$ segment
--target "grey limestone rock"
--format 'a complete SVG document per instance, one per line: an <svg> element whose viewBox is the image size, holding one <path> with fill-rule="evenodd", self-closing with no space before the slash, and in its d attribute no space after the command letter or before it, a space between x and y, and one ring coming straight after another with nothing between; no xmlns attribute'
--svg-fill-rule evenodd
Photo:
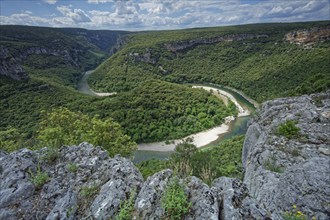
<svg viewBox="0 0 330 220"><path fill-rule="evenodd" d="M80 219L94 217L100 219L107 219L115 214L118 210L120 202L127 199L129 193L133 188L140 189L143 182L142 176L130 160L117 156L114 158L109 158L107 153L99 147L94 147L87 143L83 143L78 146L61 147L56 160L50 163L43 159L48 151L46 148L36 151L32 151L24 149L10 154L3 154L0 158L0 165L1 169L0 176L0 220L11 219ZM49 181L44 184L41 188L37 189L31 181L31 174L36 173L36 169L49 175ZM101 190L97 191L95 197L90 199L82 197L81 190L83 186L99 185ZM106 203L105 207L110 208L115 211L102 215L98 215L93 212L103 206L106 201L111 201ZM69 165L74 165L77 171L70 171ZM82 210L78 207L83 207L87 209ZM115 187L108 187L114 183Z"/></svg>
<svg viewBox="0 0 330 220"><path fill-rule="evenodd" d="M47 217L46 220L50 220L65 219L70 220L75 219L74 217L77 210L77 196L78 198L77 192L75 192L71 190L69 190L65 196L57 201L54 207Z"/></svg>
<svg viewBox="0 0 330 220"><path fill-rule="evenodd" d="M263 104L253 120L247 132L242 155L243 166L245 170L244 182L247 186L250 193L261 207L266 208L275 216L281 217L284 211L292 211L293 204L310 218L315 217L318 219L329 219L330 215L330 207L327 205L330 200L330 159L329 155L330 143L330 125L327 112L330 110L330 90L326 93L298 97L277 99ZM300 130L297 136L289 138L283 136L278 133L278 127L282 124L289 120L296 121L296 125Z"/></svg>
<svg viewBox="0 0 330 220"><path fill-rule="evenodd" d="M207 184L206 184L201 180L195 177L189 177L185 180L187 186L188 196L189 201L191 202L191 206L190 211L186 219L190 219L203 220L201 219L217 220L219 215L219 205L217 197L217 194L212 191Z"/></svg>
<svg viewBox="0 0 330 220"><path fill-rule="evenodd" d="M162 194L173 177L173 172L170 170L164 170L158 173L157 173L152 176L148 177L147 181L143 185L140 191L137 196L134 207L136 212L135 217L138 219L159 219L163 216L164 212L163 208L161 206L161 200Z"/></svg>
<svg viewBox="0 0 330 220"><path fill-rule="evenodd" d="M225 177L221 177L217 179L212 183L212 188L217 194L218 200L220 204L220 208L219 219L229 220L230 219L240 220L251 219L259 219L257 220L272 219L268 215L267 210L260 207L258 205L251 197L245 184L238 179L231 178Z"/></svg>
<svg viewBox="0 0 330 220"><path fill-rule="evenodd" d="M129 199L130 192L136 189L136 191L140 190L143 180L142 176L132 162L128 160L117 155L114 159L110 161L111 173L109 181L102 185L101 189L98 196L96 197L91 206L91 211L94 218L99 219L106 219L113 218L119 209L122 201Z"/></svg>

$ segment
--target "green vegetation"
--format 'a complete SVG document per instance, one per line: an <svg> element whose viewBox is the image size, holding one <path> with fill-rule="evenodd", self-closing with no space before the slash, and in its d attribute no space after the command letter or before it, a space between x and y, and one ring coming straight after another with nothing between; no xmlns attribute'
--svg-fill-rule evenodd
<svg viewBox="0 0 330 220"><path fill-rule="evenodd" d="M10 127L9 126L7 130L0 130L0 149L8 152L12 152L16 150L20 149L20 145L22 144L22 140L19 133L17 129Z"/></svg>
<svg viewBox="0 0 330 220"><path fill-rule="evenodd" d="M277 165L276 164L276 160L274 156L271 156L266 162L264 165L265 169L266 169L273 172L278 173L283 173L283 171L282 167L281 167Z"/></svg>
<svg viewBox="0 0 330 220"><path fill-rule="evenodd" d="M307 216L298 209L296 205L293 205L293 207L291 211L284 212L282 215L283 219L286 220L305 220L309 219L308 216ZM312 217L312 220L316 220L316 218L314 217Z"/></svg>
<svg viewBox="0 0 330 220"><path fill-rule="evenodd" d="M174 178L169 184L166 189L162 198L161 203L161 204L165 211L165 214L164 219L176 220L180 220L181 219L188 213L191 206L191 203L188 202L188 196L185 194L183 186L180 184L178 179Z"/></svg>
<svg viewBox="0 0 330 220"><path fill-rule="evenodd" d="M300 129L300 128L296 126L297 122L295 121L289 120L284 123L280 125L279 124L278 130L278 134L286 137L287 138L291 139L292 138L298 137Z"/></svg>
<svg viewBox="0 0 330 220"><path fill-rule="evenodd" d="M142 162L138 164L135 164L135 166L137 166L143 177L145 179L150 176L169 167L169 165L167 160L151 159Z"/></svg>
<svg viewBox="0 0 330 220"><path fill-rule="evenodd" d="M133 189L130 194L129 198L123 203L121 203L119 212L116 217L116 220L131 220L132 218L132 213L134 209L134 203L136 195L136 189Z"/></svg>
<svg viewBox="0 0 330 220"><path fill-rule="evenodd" d="M223 119L230 115L236 115L237 111L235 106L232 102L227 108L220 99L201 89L193 89L188 86L178 85L161 81L151 80L140 85L136 88L128 92L119 94L109 102L105 112L104 107L100 107L101 111L97 113L102 116L107 113L117 121L119 122L126 132L129 135L137 142L149 142L179 138L221 124Z"/></svg>
<svg viewBox="0 0 330 220"><path fill-rule="evenodd" d="M96 146L103 146L108 152L110 156L114 156L116 154L120 154L124 156L129 156L136 148L136 144L130 140L128 136L123 134L119 124L115 122L110 118L104 121L102 121L96 117L90 118L80 112L72 112L66 108L60 108L44 115L38 131L38 138L43 146L46 146L54 148L58 148L64 145L76 145L82 142L86 141Z"/></svg>
<svg viewBox="0 0 330 220"><path fill-rule="evenodd" d="M41 159L41 160L46 162L50 164L55 162L56 160L59 156L59 149L54 147L48 147L45 152Z"/></svg>
<svg viewBox="0 0 330 220"><path fill-rule="evenodd" d="M94 185L88 186L83 186L80 191L80 196L84 197L85 199L89 199L96 195L98 192L100 187L98 186L100 185L95 184Z"/></svg>
<svg viewBox="0 0 330 220"><path fill-rule="evenodd" d="M30 181L35 185L37 189L41 189L44 184L50 180L50 178L46 172L41 171L41 167L38 164L36 173L33 173L31 169L29 171Z"/></svg>
<svg viewBox="0 0 330 220"><path fill-rule="evenodd" d="M44 28L40 27L1 25L0 28L1 34L0 39L0 43L3 53L1 60L4 66L21 65L30 78L23 81L16 81L2 75L0 77L0 113L1 117L0 126L0 136L1 144L0 149L8 151L12 151L24 147L33 147L37 144L35 139L38 123L40 119L40 113L42 110L49 111L54 108L64 106L68 107L72 110L77 111L81 107L90 105L94 98L81 95L75 90L77 82L85 70L94 68L107 57L111 48L116 42L119 36L125 32L113 31L91 31L83 29L78 29ZM89 109L96 107L92 106Z"/></svg>
<svg viewBox="0 0 330 220"><path fill-rule="evenodd" d="M170 168L174 170L178 176L184 177L192 175L200 178L205 182L209 184L216 178L221 176L225 176L243 179L243 171L241 163L241 158L244 136L237 136L222 142L217 146L211 148L198 150L189 140L187 140L177 145L175 151L171 156L169 160L158 160L154 159L143 162L137 165L145 179L149 176L166 168Z"/></svg>
<svg viewBox="0 0 330 220"><path fill-rule="evenodd" d="M330 87L329 64L329 40L317 42L309 49L283 40L286 33L296 30L307 29L314 27L329 28L330 23L325 21L288 24L261 24L226 27L204 28L185 30L132 33L63 28L48 28L21 26L1 26L0 44L5 54L1 61L8 62L14 58L29 75L29 79L22 81L16 81L0 75L0 149L10 151L23 147L38 146L37 132L42 116L41 111L49 112L64 106L72 112L79 112L94 120L101 130L106 127L107 120L113 120L121 125L123 132L137 142L149 142L174 139L221 124L223 118L237 113L232 103L227 107L219 100L204 91L189 88L185 85L177 85L169 83L212 83L234 87L260 102L277 97L324 91ZM105 59L120 36L125 36L126 45L109 59L99 66L88 80L96 91L120 92L115 97L94 97L83 95L76 91L76 85L85 70L93 69ZM210 40L220 36L233 37L255 36L241 40L226 41L210 44L197 43L183 50L174 51L167 48L176 44L198 39ZM48 130L49 134L56 131Z"/></svg>
<svg viewBox="0 0 330 220"><path fill-rule="evenodd" d="M250 97L260 102L275 98L324 91L330 88L330 76L328 71L330 67L329 53L330 45L329 41L316 42L311 49L306 49L302 46L291 44L283 38L286 34L295 30L307 29L314 27L329 28L330 22L317 22L286 24L264 24L184 30L148 32L138 33L130 35L128 44L120 51L98 67L97 71L89 78L89 82L96 90L100 89L108 91L126 91L132 89L140 83L149 79L159 79L179 83L213 83L233 87L242 91ZM224 41L211 44L196 44L185 49L173 52L165 48L169 43L173 45L191 40L206 39L222 36L248 36L258 36L243 40Z"/></svg>
<svg viewBox="0 0 330 220"><path fill-rule="evenodd" d="M67 166L68 172L69 170L72 174L73 173L77 172L78 168L77 164L73 163L69 163Z"/></svg>

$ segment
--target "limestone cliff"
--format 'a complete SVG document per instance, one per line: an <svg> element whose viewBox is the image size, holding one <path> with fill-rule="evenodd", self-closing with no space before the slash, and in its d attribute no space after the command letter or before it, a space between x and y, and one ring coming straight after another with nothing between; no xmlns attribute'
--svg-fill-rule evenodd
<svg viewBox="0 0 330 220"><path fill-rule="evenodd" d="M300 207L301 211L309 216L310 218L315 217L318 219L329 219L330 209L329 203L330 197L330 90L326 93L292 98L279 99L264 103L256 113L255 119L251 122L247 132L242 156L243 166L245 169L244 181L250 193L262 207L266 208L277 216L280 216L281 211L289 209L294 205ZM298 134L293 137L288 138L278 134L278 128L288 121L294 121L300 130Z"/></svg>
<svg viewBox="0 0 330 220"><path fill-rule="evenodd" d="M185 187L185 192L192 205L185 219L283 219L283 211L290 211L294 204L310 218L314 217L323 220L329 219L330 183L329 133L330 115L330 92L327 93L293 98L279 99L264 103L252 121L246 135L242 157L245 174L243 182L237 179L222 177L215 179L210 187L194 176L179 180ZM121 203L129 198L131 191L135 189L133 219L162 219L165 214L161 204L161 199L166 187L174 176L172 170L164 170L155 174L144 181L140 173L130 160L117 156L113 158L109 158L106 152L99 147L94 147L87 143L83 143L78 146L63 146L56 157L46 148L36 151L32 151L25 149L9 154L0 151L0 219L114 219L121 208ZM296 126L300 129L297 135L289 138L282 136L278 131L279 126L290 120L296 122ZM34 180L37 174L46 174L45 184L39 185Z"/></svg>
<svg viewBox="0 0 330 220"><path fill-rule="evenodd" d="M303 45L306 48L311 48L315 43L325 41L330 39L330 27L319 28L315 27L310 29L298 30L290 32L285 35L285 40L289 41L290 43L294 43L299 45Z"/></svg>

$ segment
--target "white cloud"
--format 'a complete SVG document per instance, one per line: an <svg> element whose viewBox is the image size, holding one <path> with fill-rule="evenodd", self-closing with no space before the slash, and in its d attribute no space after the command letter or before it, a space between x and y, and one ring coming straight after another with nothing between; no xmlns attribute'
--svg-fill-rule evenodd
<svg viewBox="0 0 330 220"><path fill-rule="evenodd" d="M113 2L113 0L88 0L88 3L95 4L102 3Z"/></svg>
<svg viewBox="0 0 330 220"><path fill-rule="evenodd" d="M58 6L57 9L59 12L67 18L71 18L74 22L78 23L85 22L89 22L92 20L89 17L83 10L79 9L71 9L71 7L69 6Z"/></svg>
<svg viewBox="0 0 330 220"><path fill-rule="evenodd" d="M10 16L0 16L0 24L10 24L29 25L42 25L44 26L49 25L50 21L49 19L48 19L30 15L32 14L26 13L21 13L17 14L13 14Z"/></svg>
<svg viewBox="0 0 330 220"><path fill-rule="evenodd" d="M195 27L230 25L248 23L301 21L329 19L329 0L323 0L262 0L251 3L251 1L231 0L205 0L201 1L189 0L84 0L86 5L91 9L86 11L71 5L65 5L65 0L61 6L52 6L60 12L60 15L52 14L45 18L36 16L32 13L26 11L8 16L2 16L0 23L27 24L54 26L65 26L80 27L96 29L122 29L131 30L154 29L170 29ZM101 5L94 5L104 3Z"/></svg>
<svg viewBox="0 0 330 220"><path fill-rule="evenodd" d="M58 1L56 0L43 0L43 2L50 4L54 4Z"/></svg>

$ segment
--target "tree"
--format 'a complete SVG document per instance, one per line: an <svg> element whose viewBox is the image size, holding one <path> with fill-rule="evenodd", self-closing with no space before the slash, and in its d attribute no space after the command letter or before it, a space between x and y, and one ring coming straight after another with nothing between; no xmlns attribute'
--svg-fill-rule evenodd
<svg viewBox="0 0 330 220"><path fill-rule="evenodd" d="M43 145L50 147L58 148L64 145L76 145L82 142L86 141L94 145L98 145L103 147L108 151L110 156L114 156L116 154L120 154L123 156L130 156L137 148L135 142L131 141L130 137L124 134L123 133L119 124L113 121L113 119L109 118L104 121L100 120L96 115L92 118L79 112L73 112L65 108L60 108L48 113L43 112L42 120L39 125L38 134L38 139L41 143Z"/></svg>

